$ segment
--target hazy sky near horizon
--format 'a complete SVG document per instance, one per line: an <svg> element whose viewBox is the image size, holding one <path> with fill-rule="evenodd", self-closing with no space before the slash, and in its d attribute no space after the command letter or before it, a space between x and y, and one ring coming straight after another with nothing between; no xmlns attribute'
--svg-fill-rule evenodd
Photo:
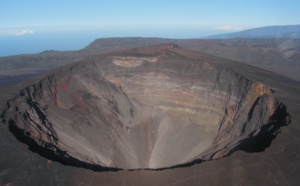
<svg viewBox="0 0 300 186"><path fill-rule="evenodd" d="M0 56L21 53L36 52L39 50L48 49L69 50L80 49L96 38L105 37L129 37L133 36L148 37L191 38L197 38L220 33L237 31L250 28L274 25L292 25L299 24L300 10L300 0L184 0L153 0L149 1L141 0L54 0L50 1L30 0L0 0L0 47L6 44L7 50L0 50ZM32 47L27 47L28 52L25 51L26 42L36 44L35 50L28 50ZM17 51L18 46L24 51Z"/></svg>

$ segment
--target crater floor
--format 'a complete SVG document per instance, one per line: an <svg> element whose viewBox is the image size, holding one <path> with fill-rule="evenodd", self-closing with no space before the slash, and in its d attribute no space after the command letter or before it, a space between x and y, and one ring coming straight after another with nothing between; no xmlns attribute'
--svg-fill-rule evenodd
<svg viewBox="0 0 300 186"><path fill-rule="evenodd" d="M196 55L172 45L157 46L131 50L126 52L100 56L81 62L66 66L54 72L48 74L38 82L20 91L20 94L8 101L2 116L3 122L24 131L26 137L34 140L39 146L51 150L58 156L75 159L88 164L121 169L153 169L173 167L199 160L209 160L223 157L234 151L246 141L250 140L283 124L277 121L278 115L283 115L284 105L272 96L272 90L260 83L251 81L239 74L225 67L215 58L201 54Z"/></svg>

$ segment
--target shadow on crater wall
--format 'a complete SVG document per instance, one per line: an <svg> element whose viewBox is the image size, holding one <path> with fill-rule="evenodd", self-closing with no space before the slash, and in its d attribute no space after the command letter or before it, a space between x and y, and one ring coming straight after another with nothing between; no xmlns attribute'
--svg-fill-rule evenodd
<svg viewBox="0 0 300 186"><path fill-rule="evenodd" d="M286 105L285 107L282 103L277 110L274 115L271 116L269 120L270 122L266 124L261 127L259 132L257 135L251 134L246 138L235 148L229 153L229 155L239 150L245 151L245 152L249 153L253 153L262 152L271 145L272 142L281 131L282 127L286 126L291 123L290 116L286 110Z"/></svg>

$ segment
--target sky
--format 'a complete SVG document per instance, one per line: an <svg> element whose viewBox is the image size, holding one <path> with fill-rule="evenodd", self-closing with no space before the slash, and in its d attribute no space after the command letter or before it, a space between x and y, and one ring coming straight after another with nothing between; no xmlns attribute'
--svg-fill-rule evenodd
<svg viewBox="0 0 300 186"><path fill-rule="evenodd" d="M36 53L45 50L75 50L83 48L97 38L118 37L153 37L176 38L199 38L211 35L238 31L258 27L278 25L293 25L300 24L300 0L146 0L53 0L49 1L33 0L0 0L0 56L4 56L28 53Z"/></svg>

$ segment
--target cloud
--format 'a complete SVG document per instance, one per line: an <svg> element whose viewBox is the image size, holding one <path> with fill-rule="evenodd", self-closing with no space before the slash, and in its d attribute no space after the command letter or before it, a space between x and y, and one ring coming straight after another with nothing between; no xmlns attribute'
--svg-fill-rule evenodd
<svg viewBox="0 0 300 186"><path fill-rule="evenodd" d="M214 29L228 31L239 31L247 29L247 27L243 26L236 26L222 25L223 26L218 26L214 27Z"/></svg>
<svg viewBox="0 0 300 186"><path fill-rule="evenodd" d="M29 35L33 35L34 33L34 31L32 30L17 30L19 31L15 31L14 34L14 35L18 36Z"/></svg>
<svg viewBox="0 0 300 186"><path fill-rule="evenodd" d="M7 29L5 30L0 30L0 35L5 36L18 36L33 35L35 33L34 30L30 29Z"/></svg>

